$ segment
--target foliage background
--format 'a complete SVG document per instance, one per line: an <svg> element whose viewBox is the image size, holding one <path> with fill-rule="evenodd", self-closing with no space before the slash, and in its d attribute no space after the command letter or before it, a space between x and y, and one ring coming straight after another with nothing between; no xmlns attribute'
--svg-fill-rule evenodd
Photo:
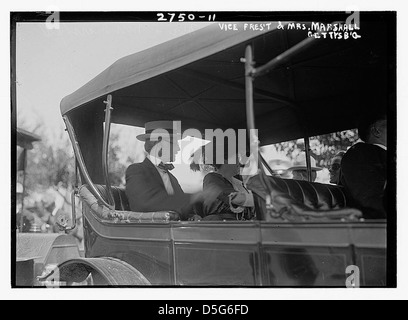
<svg viewBox="0 0 408 320"><path fill-rule="evenodd" d="M341 132L337 132L310 138L310 148L318 166L325 168L329 166L331 159L340 151L345 151L358 140L357 128L352 130L348 130ZM275 145L275 149L279 152L283 152L290 160L294 160L299 154L301 152L305 150L304 139L298 139L300 140L286 142Z"/></svg>

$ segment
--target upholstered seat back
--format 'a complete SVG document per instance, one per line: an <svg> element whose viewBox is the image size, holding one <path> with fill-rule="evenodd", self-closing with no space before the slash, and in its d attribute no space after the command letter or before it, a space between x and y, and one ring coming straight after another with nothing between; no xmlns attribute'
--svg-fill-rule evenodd
<svg viewBox="0 0 408 320"><path fill-rule="evenodd" d="M287 193L297 201L298 201L313 209L321 209L326 210L343 208L350 205L349 200L344 192L344 188L340 186L304 181L289 179L284 179L273 177L269 178L278 185L283 192Z"/></svg>
<svg viewBox="0 0 408 320"><path fill-rule="evenodd" d="M126 197L125 188L123 187L118 187L112 186L111 188L113 197L115 202L115 210L124 211L131 211L127 196ZM101 194L104 199L107 200L108 198L107 193L107 189L105 185L95 185L98 190Z"/></svg>
<svg viewBox="0 0 408 320"><path fill-rule="evenodd" d="M348 207L353 207L352 201L346 194L343 187L334 185L317 183L290 179L285 179L274 177L268 177L268 178L277 191L287 194L292 198L294 203L295 202L303 204L311 210L331 210L340 209ZM248 181L248 188L251 189L254 195L258 213L257 218L263 220L267 219L265 203L266 196L267 192L264 187L259 176L255 176Z"/></svg>
<svg viewBox="0 0 408 320"><path fill-rule="evenodd" d="M102 220L116 223L131 222L159 222L178 221L180 218L178 212L168 211L146 212L135 212L131 211L127 196L123 187L111 187L112 193L115 203L115 210L111 209L99 203L90 190L88 185L82 185L79 192L80 197L85 205L85 210L90 210ZM107 188L103 185L95 185L95 186L104 200L108 203Z"/></svg>
<svg viewBox="0 0 408 320"><path fill-rule="evenodd" d="M287 194L297 202L301 203L313 210L326 210L339 209L353 206L352 202L347 196L342 186L340 186L288 179L284 179L273 177L268 177L275 186L282 192ZM131 211L124 187L111 187L113 196L115 201L115 211L120 212L126 212L126 218L149 220L154 218L154 220L179 220L178 215L172 212L168 213L133 213L129 214ZM253 192L255 196L255 202L257 203L258 219L265 220L265 200L266 190L263 188L258 175L249 180L248 186ZM88 186L84 185L81 189L82 199L92 207L98 201L89 193ZM104 199L107 200L107 190L105 185L95 185L98 190ZM106 207L103 211L103 217L110 216L112 213L107 214ZM97 211L100 211L100 206Z"/></svg>

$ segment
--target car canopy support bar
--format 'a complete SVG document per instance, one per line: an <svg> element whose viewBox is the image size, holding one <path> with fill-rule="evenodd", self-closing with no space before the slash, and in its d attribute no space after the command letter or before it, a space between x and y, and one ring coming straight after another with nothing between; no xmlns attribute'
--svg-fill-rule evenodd
<svg viewBox="0 0 408 320"><path fill-rule="evenodd" d="M113 210L114 206L111 205L105 201L101 195L92 181L86 168L85 164L78 142L76 138L75 132L71 123L68 117L64 114L63 119L65 123L67 131L69 135L74 152L78 165L86 183L89 187L92 193L97 199L99 203Z"/></svg>
<svg viewBox="0 0 408 320"><path fill-rule="evenodd" d="M103 101L106 105L105 112L105 127L103 140L102 155L102 166L105 183L107 190L108 201L115 209L115 203L114 198L112 192L109 176L108 161L108 150L110 133L111 123L111 111L113 110L112 105L112 95L107 95L107 101Z"/></svg>
<svg viewBox="0 0 408 320"><path fill-rule="evenodd" d="M320 38L321 32L316 32L316 36L309 37L298 43L284 52L279 55L264 65L257 68L254 68L251 74L253 78L256 78L264 75L276 68L285 62L291 57L295 55L304 50L314 43ZM336 21L331 24L339 24L344 23L341 21Z"/></svg>
<svg viewBox="0 0 408 320"><path fill-rule="evenodd" d="M252 118L253 116L253 82L256 78L264 75L283 64L285 62L291 57L295 55L304 50L316 41L320 37L311 37L305 39L287 50L271 60L267 63L257 68L253 67L254 63L252 53L252 49L249 45L247 48L245 59L247 102L247 110L252 108ZM306 161L308 176L308 181L311 182L312 180L312 175L310 154L310 150L309 137L305 137L305 143ZM252 124L254 129L254 119L250 119L247 111L248 123L250 129ZM333 23L339 23L338 21Z"/></svg>
<svg viewBox="0 0 408 320"><path fill-rule="evenodd" d="M257 152L258 156L258 166L259 176L262 184L267 191L266 200L266 208L268 213L273 216L274 214L272 200L272 196L273 188L270 181L267 176L264 170L262 160L263 159L261 153L259 149L259 142L255 125L254 105L253 100L253 78L251 74L253 70L253 54L251 44L246 47L244 63L245 61L245 75L246 97L246 102L247 124L250 146L251 153Z"/></svg>
<svg viewBox="0 0 408 320"><path fill-rule="evenodd" d="M311 37L306 39L305 39L299 43L279 55L264 65L254 69L251 74L253 78L256 78L264 75L276 68L285 62L292 56L296 54L305 49L314 42L315 42L316 38L315 37Z"/></svg>
<svg viewBox="0 0 408 320"><path fill-rule="evenodd" d="M307 167L308 181L311 182L312 182L312 173L311 162L310 153L311 149L310 148L310 144L309 137L305 137L304 139L305 147L306 165Z"/></svg>

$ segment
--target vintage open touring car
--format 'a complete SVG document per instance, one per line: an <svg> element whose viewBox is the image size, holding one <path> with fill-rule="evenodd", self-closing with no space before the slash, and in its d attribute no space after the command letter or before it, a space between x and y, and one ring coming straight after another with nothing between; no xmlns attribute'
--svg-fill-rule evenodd
<svg viewBox="0 0 408 320"><path fill-rule="evenodd" d="M384 17L361 14L359 39L337 40L309 37L307 32L286 27L289 23L268 22L270 27L263 30L244 28L244 23L236 23L234 28L226 30L217 23L143 51L120 59L79 89L62 100L60 108L74 150L79 181L75 193L81 198L84 222L85 257L66 261L42 280L47 281L57 280L67 284L78 283L107 286L234 286L345 287L352 267L359 277L353 285L387 287L387 222L383 220L346 220L318 217L321 210L329 211L349 207L349 200L340 186L266 176L262 166L258 177L265 191L255 192L258 220L232 222L180 221L170 212L132 212L123 187L111 186L109 180L108 146L111 123L143 127L146 122L156 120L180 120L184 128L207 129L258 129L260 146L304 137L307 146L308 137L355 128L358 121L368 112L387 109L394 69L388 42L392 26ZM289 221L274 214L273 193L276 189L306 205L316 215L304 221ZM311 22L303 22L308 28Z"/></svg>

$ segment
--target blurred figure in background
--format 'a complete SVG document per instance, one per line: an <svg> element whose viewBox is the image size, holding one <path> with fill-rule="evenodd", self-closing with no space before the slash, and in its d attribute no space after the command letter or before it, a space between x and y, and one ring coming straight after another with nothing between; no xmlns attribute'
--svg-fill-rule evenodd
<svg viewBox="0 0 408 320"><path fill-rule="evenodd" d="M286 178L291 178L291 174L289 170L288 172L288 168L291 166L291 162L287 160L281 159L274 159L268 162L269 165L272 170L275 177Z"/></svg>
<svg viewBox="0 0 408 320"><path fill-rule="evenodd" d="M340 151L335 155L331 161L329 168L330 179L329 182L333 184L339 185L340 183L340 175L341 161L343 157L346 152L344 151Z"/></svg>
<svg viewBox="0 0 408 320"><path fill-rule="evenodd" d="M308 181L307 167L306 160L306 156L305 152L301 152L298 156L293 163L292 167L288 168L288 171L292 173L293 177L293 179L298 180L303 180ZM317 171L319 171L323 169L321 168L316 166L316 161L312 156L310 157L311 163L312 175L312 179L311 183L315 181L317 177Z"/></svg>

